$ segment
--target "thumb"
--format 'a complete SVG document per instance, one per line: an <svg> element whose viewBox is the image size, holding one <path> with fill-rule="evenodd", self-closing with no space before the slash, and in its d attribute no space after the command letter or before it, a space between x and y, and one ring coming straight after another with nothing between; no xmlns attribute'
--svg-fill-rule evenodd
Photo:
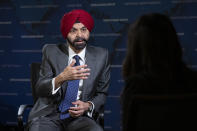
<svg viewBox="0 0 197 131"><path fill-rule="evenodd" d="M70 65L72 67L75 65L76 61L77 60L73 59Z"/></svg>

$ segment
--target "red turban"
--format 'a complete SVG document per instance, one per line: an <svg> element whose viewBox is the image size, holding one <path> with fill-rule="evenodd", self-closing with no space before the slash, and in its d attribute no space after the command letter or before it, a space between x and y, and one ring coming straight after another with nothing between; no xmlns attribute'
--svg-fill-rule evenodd
<svg viewBox="0 0 197 131"><path fill-rule="evenodd" d="M83 25L84 23L84 25L91 33L92 28L93 30L94 25L94 21L91 15L87 12L81 9L76 9L64 14L63 18L62 16L61 25L61 32L64 38L66 38L69 32L73 26L73 24L77 21L81 22Z"/></svg>

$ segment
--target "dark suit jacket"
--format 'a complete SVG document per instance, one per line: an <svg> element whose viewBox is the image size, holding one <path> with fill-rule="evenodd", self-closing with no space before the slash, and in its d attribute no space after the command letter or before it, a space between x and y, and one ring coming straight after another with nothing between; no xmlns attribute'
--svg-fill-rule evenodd
<svg viewBox="0 0 197 131"><path fill-rule="evenodd" d="M39 79L35 87L36 93L38 97L38 99L35 104L30 113L29 117L29 121L36 117L41 116L45 116L52 113L57 111L60 103L63 98L63 94L65 94L66 88L60 88L56 94L52 96L52 78L56 77L59 74L65 69L68 64L68 48L66 44L61 44L59 45L45 45L43 48L43 55ZM91 101L94 103L95 107L95 112L99 112L102 107L103 107L106 100L107 91L109 86L110 73L110 69L108 51L105 49L98 47L91 46L87 46L86 51L86 63L91 70L90 75L87 80L84 80L83 83L81 99L83 101ZM67 86L67 82L64 82L62 86Z"/></svg>

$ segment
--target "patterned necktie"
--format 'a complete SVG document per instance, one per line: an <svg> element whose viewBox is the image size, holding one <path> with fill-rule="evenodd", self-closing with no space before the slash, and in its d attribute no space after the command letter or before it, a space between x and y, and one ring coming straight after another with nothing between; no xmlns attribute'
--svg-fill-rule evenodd
<svg viewBox="0 0 197 131"><path fill-rule="evenodd" d="M61 112L60 116L60 120L61 118L62 120L67 118L71 116L69 115L68 111L71 106L73 106L72 102L75 102L77 98L77 96L79 85L79 80L71 80L73 81L68 81L68 83L66 93L64 98L61 102L59 108L60 112ZM76 54L73 58L77 61L76 62L74 66L76 66L80 65L79 61L80 57L77 55Z"/></svg>

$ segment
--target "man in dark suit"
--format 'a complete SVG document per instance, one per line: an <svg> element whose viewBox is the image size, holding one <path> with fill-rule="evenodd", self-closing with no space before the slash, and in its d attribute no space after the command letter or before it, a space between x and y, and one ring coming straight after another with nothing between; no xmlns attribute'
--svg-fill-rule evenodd
<svg viewBox="0 0 197 131"><path fill-rule="evenodd" d="M39 79L36 85L36 95L39 97L30 113L28 121L28 129L31 131L45 130L48 131L64 131L62 130L71 131L101 131L103 130L95 121L92 116L96 113L100 112L103 107L106 100L107 91L109 86L110 73L110 69L108 51L105 49L97 47L87 45L88 40L92 29L94 25L93 19L89 13L83 10L74 10L65 14L61 21L61 31L64 38L66 38L67 42L66 44L54 45L45 45L43 49L43 55ZM77 94L74 101L68 101L71 99L69 95L73 93L75 88L70 85L77 85ZM61 110L66 106L65 102L71 105L68 109ZM73 82L76 84L68 84Z"/></svg>

